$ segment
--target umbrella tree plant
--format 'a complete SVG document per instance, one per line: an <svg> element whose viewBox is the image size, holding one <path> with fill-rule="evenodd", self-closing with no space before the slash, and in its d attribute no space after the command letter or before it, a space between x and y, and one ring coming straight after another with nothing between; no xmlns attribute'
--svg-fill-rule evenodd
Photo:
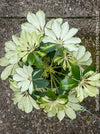
<svg viewBox="0 0 100 134"><path fill-rule="evenodd" d="M9 79L10 87L14 92L14 96L13 98L14 104L17 104L18 108L27 113L31 112L34 108L39 109L43 109L43 111L47 113L48 117L52 117L57 115L58 119L61 120L67 115L71 119L75 119L76 117L75 111L81 110L81 106L80 104L83 100L89 96L92 97L96 97L99 93L98 87L100 87L100 73L97 73L95 67L91 65L92 63L92 59L91 54L84 46L80 45L81 39L75 36L79 29L73 28L69 28L68 22L63 22L63 18L52 19L46 23L45 18L45 13L40 10L36 14L28 13L27 17L27 21L21 25L21 32L19 37L13 35L12 40L5 43L5 52L6 52L4 57L0 58L0 66L7 66L1 74L1 79L4 80Z"/></svg>

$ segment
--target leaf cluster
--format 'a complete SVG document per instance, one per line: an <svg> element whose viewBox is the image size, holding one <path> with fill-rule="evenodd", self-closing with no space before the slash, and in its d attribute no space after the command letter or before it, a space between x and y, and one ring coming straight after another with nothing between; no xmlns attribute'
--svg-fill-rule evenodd
<svg viewBox="0 0 100 134"><path fill-rule="evenodd" d="M91 65L92 61L91 54L89 51L86 51L85 47L78 44L82 41L77 37L72 37L77 33L78 29L74 28L69 29L68 22L63 23L62 18L54 19L50 20L46 25L45 18L45 13L42 11L38 11L36 14L28 13L27 18L28 22L24 23L21 27L22 31L19 37L13 35L12 40L5 43L5 50L6 52L5 57L0 58L0 66L8 66L4 70L1 75L2 80L6 80L8 77L10 84L10 88L14 91L14 95L13 99L14 103L18 105L18 108L27 113L31 112L34 108L38 109L42 108L44 112L47 112L48 117L52 117L57 115L58 119L61 120L67 115L72 120L76 118L75 111L81 110L81 106L80 103L88 96L92 97L96 97L99 93L98 87L100 87L100 73L97 73L95 67Z"/></svg>

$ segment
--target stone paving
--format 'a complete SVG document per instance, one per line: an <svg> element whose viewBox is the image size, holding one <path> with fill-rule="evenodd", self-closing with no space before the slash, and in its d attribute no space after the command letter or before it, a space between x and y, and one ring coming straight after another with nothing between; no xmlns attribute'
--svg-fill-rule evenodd
<svg viewBox="0 0 100 134"><path fill-rule="evenodd" d="M99 11L100 5L100 1L98 0L0 0L0 57L4 56L4 42L10 40L12 35L14 34L18 35L20 31L20 27L22 23L26 21L26 16L29 11L34 13L40 9L45 11L47 16L47 21L51 18L62 17L64 18L64 21L68 21L70 25L70 27L75 27L79 29L79 31L77 35L81 38L83 43L86 47L92 54L93 60L93 65L97 64L96 63L96 47L95 43L96 43L97 22L97 11ZM0 78L0 134L100 134L100 125L98 124L98 120L94 121L95 122L86 121L82 118L85 118L86 113L77 113L77 119L72 121L67 118L68 117L64 118L60 123L56 117L54 118L48 118L46 114L42 111L34 110L29 114L27 114L21 111L14 105L12 100L11 99L13 95L13 92L9 89L9 85L7 80L3 82ZM94 98L90 98L86 100L85 100L83 104L95 114L99 117L99 112L95 111L96 106L96 102ZM4 68L0 66L0 74ZM100 60L100 54L98 52L99 59L97 60Z"/></svg>

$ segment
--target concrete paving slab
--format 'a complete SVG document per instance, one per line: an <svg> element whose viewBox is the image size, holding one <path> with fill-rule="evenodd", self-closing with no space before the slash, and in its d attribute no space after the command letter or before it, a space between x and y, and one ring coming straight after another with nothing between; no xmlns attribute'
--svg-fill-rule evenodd
<svg viewBox="0 0 100 134"><path fill-rule="evenodd" d="M80 17L86 17L95 16L97 10L98 10L100 3L100 1L98 0L0 0L0 17L25 17L29 11L34 13L40 9L45 11L48 17Z"/></svg>
<svg viewBox="0 0 100 134"><path fill-rule="evenodd" d="M70 19L64 19L64 21L68 21L71 27L75 27L79 29L79 31L77 35L81 38L83 43L86 47L92 54L93 59L93 63L95 66L96 60L96 49L95 45L96 39L96 21L94 16L95 16L95 12L98 10L99 4L97 4L98 0L65 0L13 0L15 1L7 0L1 0L0 3L0 17L6 17L4 18L0 18L0 57L4 56L4 45L5 41L11 40L11 36L14 34L18 35L20 31L20 27L22 23L26 21L25 17L29 11L35 12L34 13L40 9L44 10L46 13L48 18L57 17L63 17L65 18L70 17ZM99 134L100 132L100 127L98 121L92 122L83 120L82 117L84 118L86 114L87 113L82 113L77 115L77 119L72 121L70 120L66 117L63 121L59 122L57 118L48 118L46 114L44 112L36 110L33 110L33 112L29 114L27 114L21 111L15 106L14 105L11 99L13 95L13 93L9 88L9 86L8 81L2 81L0 78L0 134ZM84 105L94 113L98 115L100 114L96 112L95 111L96 104L95 102L95 98L89 98L83 102ZM0 66L0 74L4 68ZM12 19L10 18L8 17L12 17ZM87 17L87 19L84 18Z"/></svg>

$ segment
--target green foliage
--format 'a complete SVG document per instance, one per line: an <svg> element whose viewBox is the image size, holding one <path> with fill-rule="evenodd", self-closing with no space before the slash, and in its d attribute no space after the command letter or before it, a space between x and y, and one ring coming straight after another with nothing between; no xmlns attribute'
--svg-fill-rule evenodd
<svg viewBox="0 0 100 134"><path fill-rule="evenodd" d="M48 97L53 100L57 99L56 98L56 96L54 92L53 91L49 89L49 91L48 89L46 93L47 97Z"/></svg>
<svg viewBox="0 0 100 134"><path fill-rule="evenodd" d="M39 70L40 69L37 69L33 71L33 79L36 79L41 77L43 73L43 69Z"/></svg>
<svg viewBox="0 0 100 134"><path fill-rule="evenodd" d="M43 72L43 70L34 70L33 74L32 78L33 76L33 84L35 88L38 87L38 88L42 88L47 87L49 83L48 80L47 80L43 78L41 78L41 76Z"/></svg>
<svg viewBox="0 0 100 134"><path fill-rule="evenodd" d="M27 58L27 61L29 65L33 65L35 61L35 57L33 53L30 53Z"/></svg>
<svg viewBox="0 0 100 134"><path fill-rule="evenodd" d="M43 57L47 55L47 52L41 51L40 50L35 52L41 57Z"/></svg>
<svg viewBox="0 0 100 134"><path fill-rule="evenodd" d="M68 67L69 70L71 70L71 65L74 64L74 60L75 60L71 52L67 51L67 49L65 49L62 47L59 48L58 46L58 50L56 52L54 62L58 64L58 65L62 65L62 66L65 71Z"/></svg>
<svg viewBox="0 0 100 134"><path fill-rule="evenodd" d="M41 58L40 60L39 56L34 54L35 58L35 65L38 66L36 67L40 69L43 68L43 64Z"/></svg>
<svg viewBox="0 0 100 134"><path fill-rule="evenodd" d="M44 12L40 10L36 14L28 13L27 18L27 22L21 25L22 30L19 37L13 35L12 40L5 43L5 56L0 58L0 65L6 67L1 74L1 80L5 80L9 77L10 87L14 91L14 96L13 98L14 104L17 104L19 109L26 112L26 113L30 113L34 108L38 109L42 108L44 112L46 112L48 117L56 116L60 121L66 116L73 120L77 117L75 111L81 111L81 106L79 103L89 96L92 97L96 97L99 93L98 87L100 87L100 73L97 73L95 67L91 65L92 61L91 54L84 46L80 45L81 39L73 36L79 31L75 28L69 28L68 22L63 22L62 18L55 19L51 19L46 25L45 14Z"/></svg>
<svg viewBox="0 0 100 134"><path fill-rule="evenodd" d="M60 85L61 89L68 91L74 88L78 85L78 81L75 80L69 77L64 77L66 78L62 80Z"/></svg>
<svg viewBox="0 0 100 134"><path fill-rule="evenodd" d="M80 80L80 69L78 65L72 65L71 67L72 75L75 79Z"/></svg>
<svg viewBox="0 0 100 134"><path fill-rule="evenodd" d="M37 79L33 79L33 83L39 88L43 88L48 86L49 82L45 79L43 78L39 78Z"/></svg>
<svg viewBox="0 0 100 134"><path fill-rule="evenodd" d="M55 50L57 46L57 44L51 43L44 43L46 44L42 44L40 48L42 49L40 50L47 52L51 52Z"/></svg>
<svg viewBox="0 0 100 134"><path fill-rule="evenodd" d="M84 70L83 74L84 76L87 72L92 71L96 72L96 67L94 66L89 66Z"/></svg>

